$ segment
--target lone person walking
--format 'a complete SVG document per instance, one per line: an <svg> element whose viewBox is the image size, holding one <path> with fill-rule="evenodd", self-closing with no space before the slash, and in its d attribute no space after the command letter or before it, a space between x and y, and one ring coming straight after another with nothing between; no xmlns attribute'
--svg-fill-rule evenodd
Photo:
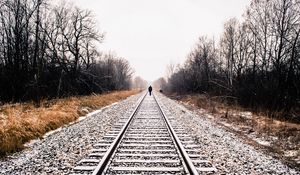
<svg viewBox="0 0 300 175"><path fill-rule="evenodd" d="M151 84L148 88L148 91L151 97L151 95L152 89Z"/></svg>

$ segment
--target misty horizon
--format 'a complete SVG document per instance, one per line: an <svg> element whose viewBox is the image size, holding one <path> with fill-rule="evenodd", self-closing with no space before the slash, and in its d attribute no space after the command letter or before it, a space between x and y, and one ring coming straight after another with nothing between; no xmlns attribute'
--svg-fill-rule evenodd
<svg viewBox="0 0 300 175"><path fill-rule="evenodd" d="M94 14L99 26L100 30L105 33L105 38L102 44L99 46L101 51L106 52L113 52L129 61L135 72L134 76L139 76L150 82L166 75L166 68L169 63L181 64L185 61L188 54L192 49L200 36L205 36L213 38L217 41L223 31L224 24L228 19L233 18L240 19L245 11L246 7L250 4L250 0L231 0L225 2L221 0L206 1L204 0L198 1L190 0L186 1L182 0L170 1L143 1L133 0L129 1L107 0L102 1L92 0L70 0L66 2L74 2L74 5L91 10Z"/></svg>

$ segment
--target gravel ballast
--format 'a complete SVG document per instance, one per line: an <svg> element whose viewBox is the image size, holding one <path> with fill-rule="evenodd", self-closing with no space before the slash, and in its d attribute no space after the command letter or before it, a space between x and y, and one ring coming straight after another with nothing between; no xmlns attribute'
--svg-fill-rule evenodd
<svg viewBox="0 0 300 175"><path fill-rule="evenodd" d="M77 162L86 157L89 152L97 141L101 140L104 135L113 127L122 116L130 114L134 108L143 93L130 97L120 102L104 108L98 113L94 114L79 122L63 128L41 140L37 140L21 152L12 155L0 161L0 174L69 174L76 165ZM181 123L185 128L195 139L201 147L203 155L207 156L217 169L216 174L280 174L284 175L295 174L300 174L300 172L287 166L271 156L264 154L261 150L256 150L253 146L246 144L237 136L223 129L206 117L198 115L179 104L175 101L168 98L156 92L156 95L167 117L172 115L178 123Z"/></svg>
<svg viewBox="0 0 300 175"><path fill-rule="evenodd" d="M122 101L103 108L99 112L88 117L81 121L60 129L60 130L49 135L41 140L37 140L21 152L9 156L3 160L0 160L0 174L6 175L10 174L14 175L21 174L69 174L79 160L80 160L87 155L93 144L97 143L97 141L101 139L105 133L109 131L114 124L118 121L121 116L130 114L140 97L143 93L129 97Z"/></svg>
<svg viewBox="0 0 300 175"><path fill-rule="evenodd" d="M209 119L203 116L198 115L192 111L189 110L175 101L168 98L163 95L157 93L157 95L167 116L174 116L178 122L184 125L189 132L197 141L203 151L203 154L207 156L217 169L217 174L264 174L262 175L271 174L280 174L284 175L295 174L300 174L300 172L294 169L289 167L271 156L265 154L261 151L257 150L252 146L244 143L239 137L223 129L219 126L215 124Z"/></svg>

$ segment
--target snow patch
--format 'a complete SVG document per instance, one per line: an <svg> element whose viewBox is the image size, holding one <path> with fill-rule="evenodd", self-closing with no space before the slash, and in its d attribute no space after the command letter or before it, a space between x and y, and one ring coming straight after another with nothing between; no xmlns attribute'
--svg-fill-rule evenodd
<svg viewBox="0 0 300 175"><path fill-rule="evenodd" d="M253 138L253 140L257 142L259 144L265 146L271 146L271 143L267 141L260 138Z"/></svg>
<svg viewBox="0 0 300 175"><path fill-rule="evenodd" d="M298 155L298 152L300 152L300 150L289 150L284 152L284 156L289 157L294 157Z"/></svg>
<svg viewBox="0 0 300 175"><path fill-rule="evenodd" d="M239 115L244 118L248 119L252 119L252 113L250 112L240 112Z"/></svg>

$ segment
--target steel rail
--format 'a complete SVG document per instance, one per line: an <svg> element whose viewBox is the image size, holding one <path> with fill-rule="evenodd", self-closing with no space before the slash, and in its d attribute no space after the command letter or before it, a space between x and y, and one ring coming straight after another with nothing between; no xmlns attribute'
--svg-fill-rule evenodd
<svg viewBox="0 0 300 175"><path fill-rule="evenodd" d="M136 114L142 103L148 93L148 91L141 99L136 107L123 127L119 133L116 138L111 145L93 172L92 175L101 175L104 171L107 165L110 160L111 157L115 151L117 147L121 141L129 125Z"/></svg>
<svg viewBox="0 0 300 175"><path fill-rule="evenodd" d="M153 92L152 94L159 108L159 110L163 117L167 125L167 126L171 132L170 132L178 148L186 166L188 170L191 175L199 175L198 171L197 170L193 164L191 160L186 151L181 143L179 138L176 134L174 130L166 116L157 100Z"/></svg>

